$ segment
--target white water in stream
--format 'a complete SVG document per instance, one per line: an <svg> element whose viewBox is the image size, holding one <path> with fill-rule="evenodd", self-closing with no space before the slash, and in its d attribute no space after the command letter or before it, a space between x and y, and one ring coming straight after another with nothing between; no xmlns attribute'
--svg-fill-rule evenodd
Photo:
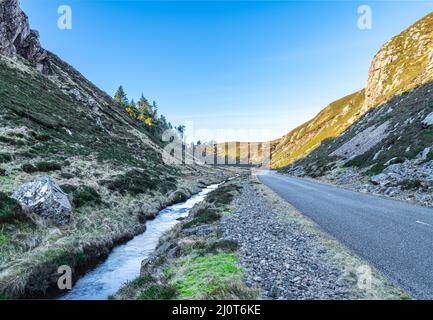
<svg viewBox="0 0 433 320"><path fill-rule="evenodd" d="M69 292L60 297L60 299L69 300L104 300L118 291L123 284L138 277L140 273L141 262L145 259L155 250L159 240L162 235L180 222L176 219L187 217L191 208L196 204L204 200L205 196L210 192L216 189L220 185L216 184L207 187L198 194L193 196L185 202L168 207L160 212L154 220L146 222L146 231L124 244L116 247L110 254L106 260L80 278Z"/></svg>

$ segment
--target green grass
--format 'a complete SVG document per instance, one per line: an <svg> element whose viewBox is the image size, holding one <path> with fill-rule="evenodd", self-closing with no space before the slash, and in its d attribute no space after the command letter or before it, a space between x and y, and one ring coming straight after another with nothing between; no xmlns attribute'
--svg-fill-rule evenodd
<svg viewBox="0 0 433 320"><path fill-rule="evenodd" d="M0 250L3 250L7 248L9 244L9 240L7 236L6 235L5 233L4 235L3 228L0 228Z"/></svg>
<svg viewBox="0 0 433 320"><path fill-rule="evenodd" d="M221 208L223 209L220 209L220 214L224 216L231 216L233 215L233 211L225 208Z"/></svg>
<svg viewBox="0 0 433 320"><path fill-rule="evenodd" d="M71 260L70 257L70 253L68 253L65 249L61 248L53 248L47 250L44 255L45 257L45 261L55 266L70 265Z"/></svg>
<svg viewBox="0 0 433 320"><path fill-rule="evenodd" d="M173 286L179 294L179 299L194 299L210 295L215 292L226 286L228 282L242 279L244 273L237 265L239 261L239 257L233 253L222 253L213 255L188 257L180 258L171 269L167 271L169 278L169 284Z"/></svg>

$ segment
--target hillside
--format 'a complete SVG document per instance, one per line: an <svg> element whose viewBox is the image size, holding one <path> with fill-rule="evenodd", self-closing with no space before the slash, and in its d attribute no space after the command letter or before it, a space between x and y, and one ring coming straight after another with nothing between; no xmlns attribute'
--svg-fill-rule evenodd
<svg viewBox="0 0 433 320"><path fill-rule="evenodd" d="M340 135L325 140L309 155L293 163L283 170L297 176L308 176L347 187L359 191L388 196L428 206L433 206L433 160L433 83L432 79L433 25L433 14L429 14L414 25L388 42L377 55L371 67L362 114L366 110L365 114Z"/></svg>
<svg viewBox="0 0 433 320"><path fill-rule="evenodd" d="M423 18L407 29L387 42L376 55L371 65L365 89L336 101L332 103L313 119L305 124L295 129L287 135L275 142L275 150L272 156L272 167L277 168L282 168L306 156L318 147L325 139L334 138L341 134L368 111L385 103L392 97L413 89L422 84L427 83L433 79L433 26L433 12Z"/></svg>
<svg viewBox="0 0 433 320"><path fill-rule="evenodd" d="M283 167L297 160L306 156L319 146L324 139L337 136L340 134L361 115L360 112L364 99L364 90L362 90L336 101L332 103L318 114L314 119L298 127L279 140L272 143L275 145L271 160L272 167L277 168Z"/></svg>
<svg viewBox="0 0 433 320"><path fill-rule="evenodd" d="M145 221L167 205L184 199L197 191L204 185L225 179L230 173L222 170L201 166L177 166L165 164L162 157L163 145L155 139L134 120L108 95L55 55L41 47L38 33L30 29L28 18L20 9L18 0L1 0L0 5L0 225L0 297L25 297L42 295L55 284L58 264L67 264L74 268L74 273L78 274L104 257L115 244L122 242L145 229ZM72 205L72 215L68 224L61 226L55 225L31 215L24 215L22 210L11 197L12 193L25 183L35 180L43 176L50 176L68 196Z"/></svg>
<svg viewBox="0 0 433 320"><path fill-rule="evenodd" d="M308 176L348 187L359 191L368 192L395 197L404 200L408 200L429 206L433 205L432 191L433 187L433 81L413 90L394 97L382 106L371 110L339 137L327 140L307 157L296 162L285 169L289 173L299 176Z"/></svg>

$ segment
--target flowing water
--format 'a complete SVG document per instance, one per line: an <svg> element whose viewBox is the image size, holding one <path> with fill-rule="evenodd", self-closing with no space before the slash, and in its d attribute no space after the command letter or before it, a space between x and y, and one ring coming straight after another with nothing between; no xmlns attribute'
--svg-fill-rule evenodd
<svg viewBox="0 0 433 320"><path fill-rule="evenodd" d="M179 218L187 217L191 208L196 204L204 200L205 196L210 192L216 189L220 185L216 184L207 187L198 194L193 196L185 202L168 207L160 212L155 219L146 223L146 231L126 243L115 248L111 253L106 260L80 278L69 292L60 297L60 299L69 300L103 300L114 294L128 281L133 280L139 276L140 272L141 262L148 257L155 250L161 236L166 232L174 227L179 222Z"/></svg>

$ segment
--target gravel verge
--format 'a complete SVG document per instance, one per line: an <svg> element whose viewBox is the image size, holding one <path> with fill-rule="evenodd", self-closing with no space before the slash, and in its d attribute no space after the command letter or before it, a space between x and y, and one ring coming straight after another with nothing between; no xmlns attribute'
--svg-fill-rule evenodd
<svg viewBox="0 0 433 320"><path fill-rule="evenodd" d="M233 214L222 218L221 225L224 238L234 240L239 243L239 254L241 258L241 264L248 275L247 285L251 287L259 287L262 291L262 299L302 299L403 299L408 297L404 292L390 284L383 276L329 235L323 232L311 221L267 187L262 185L254 176L244 182L242 191L233 201Z"/></svg>

